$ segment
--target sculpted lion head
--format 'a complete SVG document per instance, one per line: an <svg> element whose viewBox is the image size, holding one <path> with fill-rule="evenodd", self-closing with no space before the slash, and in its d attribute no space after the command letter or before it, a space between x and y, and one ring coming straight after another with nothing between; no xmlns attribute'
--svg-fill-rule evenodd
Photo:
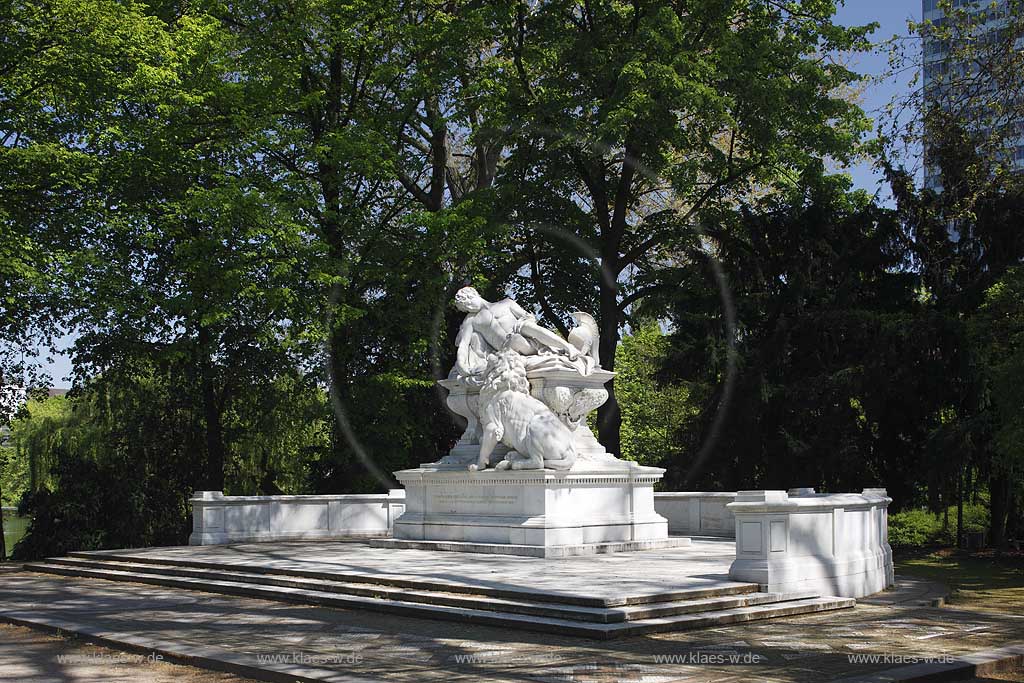
<svg viewBox="0 0 1024 683"><path fill-rule="evenodd" d="M482 391L494 393L509 390L529 395L530 388L526 373L526 368L521 358L516 352L509 350L503 350L488 355L484 383Z"/></svg>

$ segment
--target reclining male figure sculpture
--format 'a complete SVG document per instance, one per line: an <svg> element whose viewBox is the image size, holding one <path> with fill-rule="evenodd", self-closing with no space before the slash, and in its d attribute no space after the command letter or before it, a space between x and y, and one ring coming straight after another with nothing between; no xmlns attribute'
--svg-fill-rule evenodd
<svg viewBox="0 0 1024 683"><path fill-rule="evenodd" d="M455 299L456 307L467 314L456 339L457 353L452 375L467 384L478 386L482 384L488 355L506 347L520 355L528 370L546 367L574 368L582 375L587 375L597 366L596 325L588 314L578 312L573 315L583 326L572 331L578 336L585 331L595 338L593 343L581 348L562 338L556 333L537 324L536 319L511 299L492 302L484 300L474 287L464 287L457 292Z"/></svg>

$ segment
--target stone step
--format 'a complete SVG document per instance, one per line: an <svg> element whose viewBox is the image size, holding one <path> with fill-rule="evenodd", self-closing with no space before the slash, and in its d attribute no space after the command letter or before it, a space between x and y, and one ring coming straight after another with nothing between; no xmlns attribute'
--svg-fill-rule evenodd
<svg viewBox="0 0 1024 683"><path fill-rule="evenodd" d="M498 587L438 581L431 579L412 579L336 570L314 570L251 564L236 564L184 558L156 557L122 551L77 551L68 553L69 558L99 561L113 561L163 566L244 572L265 575L296 577L355 584L368 584L406 589L459 594L468 594L534 602L546 602L587 607L606 608L645 604L693 600L758 592L761 588L757 583L726 581L715 582L710 586L644 594L625 595L612 598L607 598L541 590L531 590L514 587Z"/></svg>
<svg viewBox="0 0 1024 683"><path fill-rule="evenodd" d="M726 610L677 615L625 622L605 626L614 634L606 637L618 637L657 632L678 631L722 626L731 624L849 608L855 607L856 601L851 598L827 597L819 597L743 607Z"/></svg>
<svg viewBox="0 0 1024 683"><path fill-rule="evenodd" d="M49 565L179 577L305 589L340 594L439 605L605 623L611 623L656 617L726 609L777 602L818 597L817 593L807 591L789 594L758 592L716 597L668 601L627 607L597 608L522 600L513 600L482 595L457 594L428 590L416 590L348 583L330 580L268 575L234 570L214 570L69 557L47 559Z"/></svg>
<svg viewBox="0 0 1024 683"><path fill-rule="evenodd" d="M130 582L273 600L285 602L351 609L366 609L409 616L474 622L481 624L602 639L660 631L690 629L849 607L855 604L855 600L840 598L808 598L662 616L650 616L630 621L608 623L471 608L440 604L429 604L389 598L339 594L326 591L224 580L206 579L43 562L24 565L27 570L64 575Z"/></svg>
<svg viewBox="0 0 1024 683"><path fill-rule="evenodd" d="M752 606L810 599L821 597L817 591L802 591L790 593L776 593L758 592L739 595L660 603L654 603L620 608L625 614L625 621L637 621L677 615L721 611Z"/></svg>
<svg viewBox="0 0 1024 683"><path fill-rule="evenodd" d="M620 608L604 608L510 599L477 594L444 592L435 590L421 590L363 583L349 583L338 581L256 573L231 569L206 569L123 562L102 561L73 557L48 559L45 564L29 565L34 571L44 571L46 565L58 565L63 567L122 572L126 574L136 574L166 576L302 589L343 595L476 609L608 623L627 619L627 612Z"/></svg>

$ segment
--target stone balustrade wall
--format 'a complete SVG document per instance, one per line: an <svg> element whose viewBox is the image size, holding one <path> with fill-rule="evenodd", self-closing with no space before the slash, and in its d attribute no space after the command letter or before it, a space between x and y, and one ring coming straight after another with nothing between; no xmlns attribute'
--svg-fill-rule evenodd
<svg viewBox="0 0 1024 683"><path fill-rule="evenodd" d="M380 537L390 536L396 518L405 511L405 490L396 488L387 494L352 495L238 496L225 496L220 492L197 492L191 500L193 508L193 531L189 541L191 545L200 545L296 539L337 538L349 536ZM735 537L734 517L725 505L735 499L736 493L710 492L660 492L654 494L655 512L668 519L669 533L675 535Z"/></svg>
<svg viewBox="0 0 1024 683"><path fill-rule="evenodd" d="M234 496L224 496L220 491L198 491L191 500L193 515L193 532L189 539L190 545L207 545L246 542L355 537L384 537L389 535L395 519L405 511L405 492L399 488L384 494L350 495Z"/></svg>
<svg viewBox="0 0 1024 683"><path fill-rule="evenodd" d="M655 492L654 497L655 511L668 520L669 533L674 536L712 536L730 538L735 538L735 522L733 514L726 506L735 499L737 494L733 492Z"/></svg>
<svg viewBox="0 0 1024 683"><path fill-rule="evenodd" d="M406 510L406 491L395 487L389 494L330 496L225 496L219 492L197 492L193 500L193 533L187 542L195 546L250 542L353 537L388 537L394 525L394 520ZM669 520L669 531L674 536L711 536L735 538L735 525L732 514L726 507L737 495L726 493L667 493L654 493L654 511Z"/></svg>

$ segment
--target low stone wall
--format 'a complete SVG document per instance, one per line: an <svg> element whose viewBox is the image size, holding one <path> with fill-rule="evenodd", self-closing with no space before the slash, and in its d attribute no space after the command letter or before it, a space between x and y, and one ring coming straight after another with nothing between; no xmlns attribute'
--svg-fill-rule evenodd
<svg viewBox="0 0 1024 683"><path fill-rule="evenodd" d="M191 500L193 515L193 532L189 539L190 545L209 545L244 542L353 537L384 537L390 535L395 519L405 511L405 491L395 488L386 494L343 495L245 496L224 496L220 491L198 491Z"/></svg>
<svg viewBox="0 0 1024 683"><path fill-rule="evenodd" d="M733 514L726 506L735 500L737 494L733 492L655 492L654 497L655 511L668 520L668 527L670 535L713 536L735 538L735 520Z"/></svg>
<svg viewBox="0 0 1024 683"><path fill-rule="evenodd" d="M394 489L388 494L354 495L241 496L224 496L221 492L198 491L191 500L193 511L193 531L189 542L193 545L202 545L295 539L334 538L348 536L385 537L391 535L395 521L405 510L405 489ZM735 538L734 514L725 506L736 498L736 492L659 492L654 494L654 511L667 520L669 533L676 536L695 535Z"/></svg>
<svg viewBox="0 0 1024 683"><path fill-rule="evenodd" d="M878 592L894 584L892 552L888 542L887 509L891 501L884 489L866 489L860 494L816 494L813 489L796 489L789 491L741 491L728 507L735 515L737 532L736 557L730 569L730 578L741 581L758 582L771 592L814 590L824 595L858 598Z"/></svg>

